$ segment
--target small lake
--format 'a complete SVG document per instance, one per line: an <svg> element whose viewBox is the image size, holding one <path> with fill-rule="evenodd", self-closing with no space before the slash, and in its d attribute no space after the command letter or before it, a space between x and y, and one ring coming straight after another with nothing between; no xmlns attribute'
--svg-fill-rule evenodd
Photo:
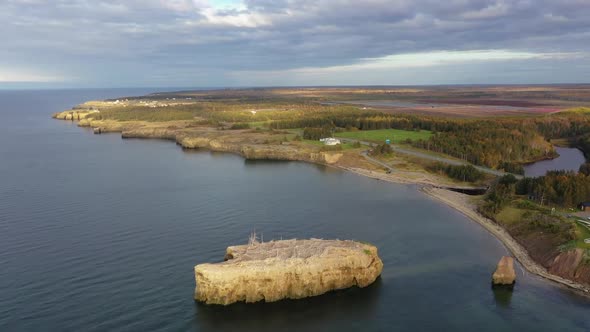
<svg viewBox="0 0 590 332"><path fill-rule="evenodd" d="M484 229L456 211L427 197L412 186L391 184L316 165L296 162L252 162L231 154L183 151L170 142L157 140L122 140L118 134L95 135L71 122L49 119L50 114L89 99L112 98L149 92L144 90L58 90L50 91L0 91L0 321L0 331L323 331L590 331L590 300L529 274L517 266L518 280L513 293L490 288L491 275L500 257L508 253L504 246ZM253 229L267 239L319 237L362 240L376 244L385 265L381 278L369 288L340 291L314 298L266 304L239 304L227 307L201 305L194 302L194 264L222 261L227 245L245 243Z"/></svg>
<svg viewBox="0 0 590 332"><path fill-rule="evenodd" d="M585 158L582 152L576 148L557 147L555 148L560 157L550 160L545 160L537 162L524 166L525 172L525 176L532 177L536 177L545 175L547 171L554 170L565 170L577 172L581 164L585 163Z"/></svg>
<svg viewBox="0 0 590 332"><path fill-rule="evenodd" d="M323 104L348 104L361 105L373 107L384 107L407 108L434 108L455 106L458 107L474 107L478 109L491 110L526 110L530 108L504 105L486 105L464 104L454 104L418 102L411 101L391 100L360 100L356 101L341 101L327 102Z"/></svg>

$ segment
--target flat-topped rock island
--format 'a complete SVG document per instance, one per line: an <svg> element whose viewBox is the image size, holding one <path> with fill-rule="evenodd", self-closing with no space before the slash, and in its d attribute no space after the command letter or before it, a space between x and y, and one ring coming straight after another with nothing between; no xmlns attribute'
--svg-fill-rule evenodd
<svg viewBox="0 0 590 332"><path fill-rule="evenodd" d="M254 242L245 245L231 246L227 248L224 262L211 264L207 263L195 266L195 277L196 281L195 300L206 303L226 305L237 302L256 302L261 301L272 302L284 299L297 299L320 295L333 290L343 289L355 286L363 288L371 284L380 276L383 266L375 246L350 240L332 240L312 239L304 240L293 239L266 242L262 243Z"/></svg>

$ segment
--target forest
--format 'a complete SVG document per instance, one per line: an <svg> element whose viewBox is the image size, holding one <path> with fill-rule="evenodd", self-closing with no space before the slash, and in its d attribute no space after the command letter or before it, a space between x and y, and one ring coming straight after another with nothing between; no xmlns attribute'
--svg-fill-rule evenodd
<svg viewBox="0 0 590 332"><path fill-rule="evenodd" d="M490 118L458 118L419 114L390 113L348 105L324 104L301 98L263 95L257 98L247 98L238 94L235 98L204 98L158 108L149 108L138 101L129 107L115 106L90 116L96 119L112 119L122 121L138 120L153 121L192 120L197 125L221 126L233 129L247 129L252 124L268 126L272 129L303 129L303 138L316 140L335 131L391 129L410 130L427 130L433 133L431 138L404 142L418 148L449 155L471 163L517 174L523 174L522 164L558 156L550 142L555 139L569 139L572 145L579 147L586 155L590 155L590 108L579 108L569 111L531 116L506 116Z"/></svg>
<svg viewBox="0 0 590 332"><path fill-rule="evenodd" d="M303 138L309 140L318 140L322 138L331 137L332 135L331 129L329 127L319 128L310 128L306 127L303 131Z"/></svg>
<svg viewBox="0 0 590 332"><path fill-rule="evenodd" d="M480 171L471 165L453 165L437 162L425 167L430 171L438 173L443 173L449 177L460 181L467 182L475 182L484 179L484 173Z"/></svg>
<svg viewBox="0 0 590 332"><path fill-rule="evenodd" d="M544 176L532 178L528 177L518 180L513 175L508 175L501 178L492 188L487 195L486 200L488 204L487 208L492 212L496 213L516 196L522 196L542 206L546 206L564 208L574 208L580 203L588 200L590 196L590 176L583 173L577 173L569 171L550 171Z"/></svg>
<svg viewBox="0 0 590 332"><path fill-rule="evenodd" d="M297 119L285 119L271 122L270 126L277 129L292 128L337 128L365 130L388 129L419 130L429 130L435 134L429 139L410 142L415 147L450 155L475 164L503 170L519 174L524 173L521 164L558 156L549 141L553 139L577 137L575 144L585 152L590 151L590 117L587 113L577 112L565 112L552 115L536 117L511 117L488 119L457 119L401 114L390 114L370 112L353 112L349 109L330 112L318 112L311 116Z"/></svg>
<svg viewBox="0 0 590 332"><path fill-rule="evenodd" d="M582 173L577 173L569 171L549 171L545 176L534 178L525 178L515 183L514 192L518 195L527 195L530 199L535 201L542 205L557 206L567 208L572 208L585 201L590 197L590 177Z"/></svg>

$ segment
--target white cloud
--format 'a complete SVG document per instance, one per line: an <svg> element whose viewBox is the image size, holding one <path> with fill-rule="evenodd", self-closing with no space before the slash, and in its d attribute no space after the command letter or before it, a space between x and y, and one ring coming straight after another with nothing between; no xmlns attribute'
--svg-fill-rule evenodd
<svg viewBox="0 0 590 332"><path fill-rule="evenodd" d="M473 51L439 51L391 55L383 57L363 59L354 64L348 65L320 67L307 67L283 70L234 71L230 75L237 82L243 82L250 77L255 77L261 81L271 85L277 82L292 80L296 85L300 82L315 82L315 84L338 84L339 78L343 78L351 84L355 84L355 77L366 79L362 84L392 84L393 82L383 81L383 77L388 75L393 78L398 73L402 72L406 75L414 70L423 72L425 69L432 68L439 70L447 66L477 66L481 68L497 63L530 60L545 60L568 61L578 59L588 59L588 54L579 52L563 53L540 53L504 50L477 50ZM379 81L371 81L371 77L379 77Z"/></svg>
<svg viewBox="0 0 590 332"><path fill-rule="evenodd" d="M20 70L8 69L0 68L0 82L61 82L66 80L66 78L58 75L52 75L50 74L33 72L25 70Z"/></svg>
<svg viewBox="0 0 590 332"><path fill-rule="evenodd" d="M305 84L316 84L316 78L349 75L349 80L333 80L341 83L354 82L363 77L369 82L382 71L395 75L406 68L408 72L422 68L427 70L466 63L483 67L512 61L526 67L533 61L554 62L553 68L573 68L572 60L590 62L585 55L590 53L590 1L518 0L395 0L111 0L78 0L56 1L28 0L0 0L0 19L3 23L0 33L0 69L24 69L17 72L0 71L4 80L57 80L53 72L79 78L74 84L91 81L107 85L126 79L129 85L146 82L146 73L157 71L170 72L169 81L157 84L179 85L186 72L215 72L207 83L220 86L234 83L225 74L240 78L244 85L260 84L259 77L276 77L277 84L290 75L310 78ZM587 80L586 72L572 71L572 79ZM486 80L490 72L482 71L482 78L473 77L472 81ZM544 80L554 80L552 71Z"/></svg>
<svg viewBox="0 0 590 332"><path fill-rule="evenodd" d="M542 53L524 52L505 50L475 50L473 51L439 51L390 55L384 57L363 59L357 63L349 65L323 67L317 68L309 67L292 69L284 71L258 71L258 73L297 73L301 74L310 73L324 73L348 71L371 70L404 68L437 66L458 63L499 61L516 60L539 59L557 59L580 58L586 55L578 52L566 53Z"/></svg>
<svg viewBox="0 0 590 332"><path fill-rule="evenodd" d="M490 19L506 15L510 12L510 5L503 1L500 1L484 8L480 10L474 11L470 11L462 14L461 16L466 19L473 19L477 20L486 19Z"/></svg>
<svg viewBox="0 0 590 332"><path fill-rule="evenodd" d="M203 24L207 25L216 25L253 28L264 26L271 25L271 21L269 17L265 15L257 13L251 13L246 11L230 12L224 12L211 8L203 10L201 13L205 16L206 20Z"/></svg>

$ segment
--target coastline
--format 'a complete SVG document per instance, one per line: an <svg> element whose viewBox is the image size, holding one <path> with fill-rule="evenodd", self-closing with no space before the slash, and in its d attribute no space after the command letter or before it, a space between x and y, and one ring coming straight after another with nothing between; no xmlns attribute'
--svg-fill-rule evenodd
<svg viewBox="0 0 590 332"><path fill-rule="evenodd" d="M339 165L334 162L329 162L331 154L321 153L292 153L301 152L291 148L280 153L274 151L258 150L252 145L245 145L233 142L225 142L221 139L208 137L177 135L174 130L157 130L151 129L147 131L128 129L118 122L113 122L106 132L117 132L121 134L121 138L162 139L176 142L176 144L188 149L205 149L211 151L235 153L246 159L270 159L308 162L336 168L362 176L394 183L419 185L419 190L431 197L460 212L473 221L479 224L501 242L523 266L527 271L590 298L590 287L552 274L532 259L525 248L520 245L508 232L491 220L482 216L468 200L468 195L462 194L445 189L443 184L416 172L416 177L409 176L410 172L405 172L405 176L395 171L389 174L360 167L354 167ZM92 122L78 122L78 127L92 127ZM64 120L77 121L73 118ZM103 122L99 123L104 126Z"/></svg>
<svg viewBox="0 0 590 332"><path fill-rule="evenodd" d="M466 195L434 187L423 187L419 189L431 198L435 199L460 212L480 225L500 241L504 244L504 245L529 273L531 273L571 289L582 295L590 297L590 287L584 285L549 273L546 269L533 260L529 255L527 250L523 247L505 230L491 220L479 214L471 203L467 201Z"/></svg>

